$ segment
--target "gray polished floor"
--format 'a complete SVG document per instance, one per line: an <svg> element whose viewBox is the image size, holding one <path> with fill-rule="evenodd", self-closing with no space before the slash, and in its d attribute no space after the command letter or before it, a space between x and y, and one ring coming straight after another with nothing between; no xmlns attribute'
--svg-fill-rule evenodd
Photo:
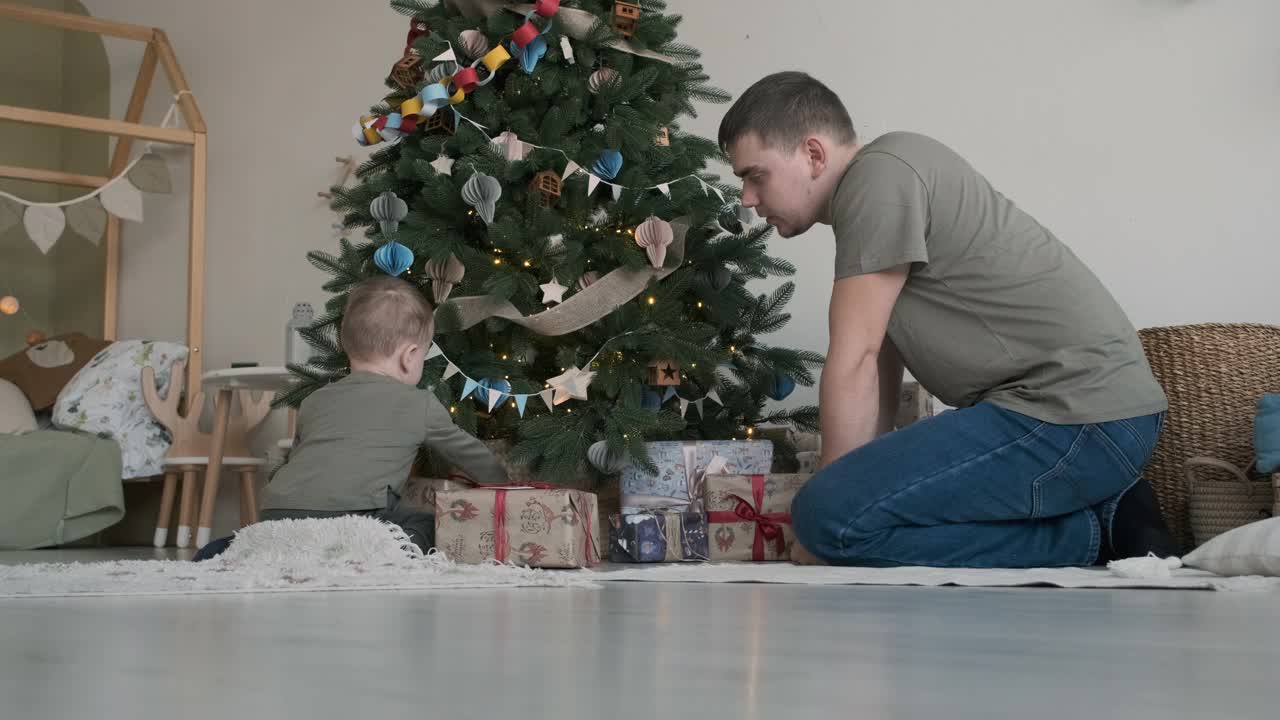
<svg viewBox="0 0 1280 720"><path fill-rule="evenodd" d="M0 601L0 718L362 718L405 717L498 720L533 718L888 718L1274 718L1280 706L1280 610L1276 594L1146 591L995 590L792 586L611 584L600 590L524 590L118 598Z"/></svg>

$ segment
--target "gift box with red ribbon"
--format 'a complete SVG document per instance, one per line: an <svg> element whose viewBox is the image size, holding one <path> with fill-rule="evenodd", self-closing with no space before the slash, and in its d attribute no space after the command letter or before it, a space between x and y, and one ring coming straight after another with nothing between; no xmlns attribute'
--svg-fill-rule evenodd
<svg viewBox="0 0 1280 720"><path fill-rule="evenodd" d="M792 500L811 475L807 474L768 474L764 475L707 475L705 481L707 526L710 537L710 560L715 561L788 561L794 537L790 512Z"/></svg>
<svg viewBox="0 0 1280 720"><path fill-rule="evenodd" d="M480 486L474 489L441 491L436 492L436 547L454 562L478 565L490 561L542 568L581 568L600 562L599 527L597 498L593 493L541 484L521 486Z"/></svg>

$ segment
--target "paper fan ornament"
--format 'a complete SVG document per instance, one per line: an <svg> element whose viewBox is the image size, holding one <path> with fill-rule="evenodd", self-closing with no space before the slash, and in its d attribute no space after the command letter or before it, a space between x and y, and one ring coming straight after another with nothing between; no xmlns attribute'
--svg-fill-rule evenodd
<svg viewBox="0 0 1280 720"><path fill-rule="evenodd" d="M655 216L650 216L635 229L635 241L640 247L644 248L652 266L656 268L661 268L666 258L667 248L672 242L674 238L674 233L671 224Z"/></svg>
<svg viewBox="0 0 1280 720"><path fill-rule="evenodd" d="M620 79L620 74L616 69L606 67L597 70L591 74L588 80L588 89L593 94L598 94L602 88L616 82Z"/></svg>
<svg viewBox="0 0 1280 720"><path fill-rule="evenodd" d="M592 167L593 172L598 176L606 180L611 180L615 179L621 170L623 163L623 155L617 150L610 149L603 152Z"/></svg>
<svg viewBox="0 0 1280 720"><path fill-rule="evenodd" d="M398 229L398 224L408 215L408 208L406 203L391 191L387 191L382 193L371 202L370 207L371 216L379 222L383 236L394 234Z"/></svg>
<svg viewBox="0 0 1280 720"><path fill-rule="evenodd" d="M424 269L426 274L432 281L433 297L437 305L444 303L448 298L453 288L462 281L465 274L465 266L457 257L451 254L445 260L435 260L427 262Z"/></svg>
<svg viewBox="0 0 1280 720"><path fill-rule="evenodd" d="M384 272L394 277L398 277L411 267L414 259L412 251L405 246L395 241L391 241L381 246L374 254L374 262Z"/></svg>
<svg viewBox="0 0 1280 720"><path fill-rule="evenodd" d="M502 193L501 183L496 178L480 173L476 173L466 181L462 190L462 197L464 201L471 205L485 222L490 224L493 222L496 210L496 204Z"/></svg>
<svg viewBox="0 0 1280 720"><path fill-rule="evenodd" d="M461 32L459 38L459 42L465 54L474 59L478 59L484 56L492 48L484 34L477 30L472 29Z"/></svg>

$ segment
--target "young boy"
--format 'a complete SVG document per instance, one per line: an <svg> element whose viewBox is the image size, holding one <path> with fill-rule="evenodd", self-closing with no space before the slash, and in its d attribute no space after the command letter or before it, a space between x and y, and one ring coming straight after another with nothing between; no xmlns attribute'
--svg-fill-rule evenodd
<svg viewBox="0 0 1280 720"><path fill-rule="evenodd" d="M408 478L419 447L423 445L482 484L506 482L506 472L481 441L454 426L449 413L430 392L417 389L433 333L432 307L410 283L388 275L363 280L350 290L341 327L340 342L350 361L351 374L309 395L299 407L296 440L286 463L277 470L262 494L262 520L313 518L366 514L400 526L425 552L434 542L434 515L429 512L400 506L398 492ZM223 548L209 548L198 553L197 560L214 555Z"/></svg>

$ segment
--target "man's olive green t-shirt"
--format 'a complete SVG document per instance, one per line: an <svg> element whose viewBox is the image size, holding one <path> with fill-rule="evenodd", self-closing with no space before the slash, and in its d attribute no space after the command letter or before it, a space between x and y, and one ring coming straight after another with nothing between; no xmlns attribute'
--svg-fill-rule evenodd
<svg viewBox="0 0 1280 720"><path fill-rule="evenodd" d="M507 481L506 471L483 443L454 425L450 414L431 393L382 375L356 371L314 392L303 401L298 411L296 439L286 463L277 470L263 492L262 509L349 512L386 508L389 489L398 493L409 476L419 448L424 446L480 483L499 483Z"/></svg>
<svg viewBox="0 0 1280 720"><path fill-rule="evenodd" d="M999 192L958 154L933 139L913 133L888 133L858 151L835 191L832 208L836 247L836 280L910 264L910 272L890 318L887 334L914 378L945 404L964 408L983 401L1048 422L1063 424L1095 423L1156 413L1167 408L1167 399L1153 376L1134 326L1098 278L1054 235Z"/></svg>

